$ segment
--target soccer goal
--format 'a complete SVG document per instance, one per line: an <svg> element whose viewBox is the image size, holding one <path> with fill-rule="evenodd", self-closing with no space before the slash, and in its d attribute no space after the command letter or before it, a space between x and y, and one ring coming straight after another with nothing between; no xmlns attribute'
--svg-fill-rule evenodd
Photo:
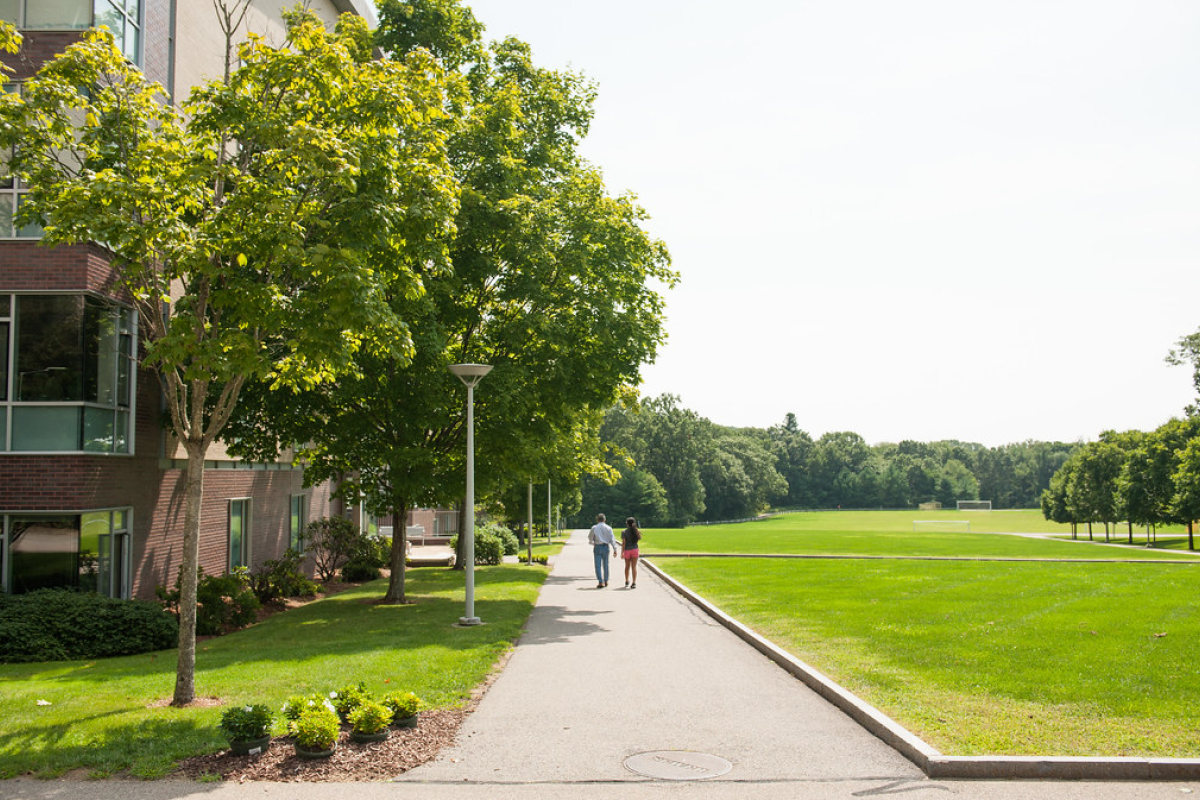
<svg viewBox="0 0 1200 800"><path fill-rule="evenodd" d="M992 501L988 500L957 500L957 510L962 511L978 511L983 510L988 511L992 510Z"/></svg>
<svg viewBox="0 0 1200 800"><path fill-rule="evenodd" d="M916 532L919 526L951 526L956 529L965 527L966 532L970 532L970 520L913 520L913 531Z"/></svg>

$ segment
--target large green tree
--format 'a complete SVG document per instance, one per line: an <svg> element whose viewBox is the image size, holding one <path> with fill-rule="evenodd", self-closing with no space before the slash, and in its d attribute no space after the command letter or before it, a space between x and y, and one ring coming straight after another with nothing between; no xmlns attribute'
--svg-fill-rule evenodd
<svg viewBox="0 0 1200 800"><path fill-rule="evenodd" d="M168 428L187 455L184 521L180 645L174 704L188 704L195 695L195 590L205 454L223 432L248 380L283 388L312 388L354 370L366 354L404 365L412 349L407 327L389 297L418 293L421 274L442 266L456 200L439 120L445 102L439 67L427 53L415 52L406 60L372 61L364 23L345 16L332 34L310 11L289 12L287 39L277 46L253 35L236 48L233 36L249 0L215 4L227 37L225 76L198 87L177 107L162 101L166 93L121 56L106 31L90 31L14 93L3 95L0 144L16 149L10 168L30 187L21 214L44 225L44 245L97 242L107 249L123 290L137 308L145 363L157 371L164 396Z"/></svg>
<svg viewBox="0 0 1200 800"><path fill-rule="evenodd" d="M486 363L494 368L475 392L477 494L485 497L552 477L577 482L580 471L600 459L596 433L602 412L624 388L638 384L641 366L653 359L663 339L663 300L656 287L675 282L665 247L643 230L644 213L631 196L611 197L600 176L577 152L592 116L593 88L577 74L537 67L526 44L512 38L484 47L480 27L464 6L443 0L382 3L378 43L394 58L431 51L455 74L448 125L450 159L461 194L449 274L426 281L423 293L395 292L388 298L394 312L413 325L413 360L365 355L356 374L296 396L258 389L255 411L242 427L245 442L269 449L287 441L305 441L312 476L348 473L376 509L396 515L391 578L386 600L403 602L403 519L413 505L444 503L464 497L465 390L446 368L456 362Z"/></svg>

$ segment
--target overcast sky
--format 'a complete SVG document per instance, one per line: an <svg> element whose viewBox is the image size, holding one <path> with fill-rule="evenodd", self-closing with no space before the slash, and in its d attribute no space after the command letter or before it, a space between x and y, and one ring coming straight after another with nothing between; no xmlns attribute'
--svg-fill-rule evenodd
<svg viewBox="0 0 1200 800"><path fill-rule="evenodd" d="M1104 429L1153 429L1193 399L1190 370L1163 363L1173 343L1200 327L1200 6L1195 0L821 0L747 0L737 3L696 0L467 0L493 39L512 34L530 43L539 65L583 72L597 84L596 118L582 152L603 170L610 192L633 191L650 214L649 231L666 242L683 281L667 295L668 343L644 375L643 394L675 393L690 408L721 425L767 427L791 411L810 434L854 430L870 441L957 439L995 445L1024 440L1094 440Z"/></svg>

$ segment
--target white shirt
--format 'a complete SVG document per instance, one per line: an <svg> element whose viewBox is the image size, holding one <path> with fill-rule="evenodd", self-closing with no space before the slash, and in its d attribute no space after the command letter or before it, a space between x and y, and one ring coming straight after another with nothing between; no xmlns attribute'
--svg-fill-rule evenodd
<svg viewBox="0 0 1200 800"><path fill-rule="evenodd" d="M588 536L588 541L592 546L606 544L616 552L616 545L613 530L610 526L605 523L601 522L592 527Z"/></svg>

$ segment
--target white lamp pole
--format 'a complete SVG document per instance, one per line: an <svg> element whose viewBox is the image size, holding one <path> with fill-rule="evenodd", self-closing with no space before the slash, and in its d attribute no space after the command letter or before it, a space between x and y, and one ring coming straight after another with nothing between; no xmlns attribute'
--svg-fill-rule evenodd
<svg viewBox="0 0 1200 800"><path fill-rule="evenodd" d="M456 364L449 367L450 371L462 381L468 390L467 409L467 459L465 516L464 523L465 530L461 535L465 535L465 615L458 621L462 625L479 625L481 621L474 613L474 440L473 395L474 388L492 368L490 365L476 364Z"/></svg>

